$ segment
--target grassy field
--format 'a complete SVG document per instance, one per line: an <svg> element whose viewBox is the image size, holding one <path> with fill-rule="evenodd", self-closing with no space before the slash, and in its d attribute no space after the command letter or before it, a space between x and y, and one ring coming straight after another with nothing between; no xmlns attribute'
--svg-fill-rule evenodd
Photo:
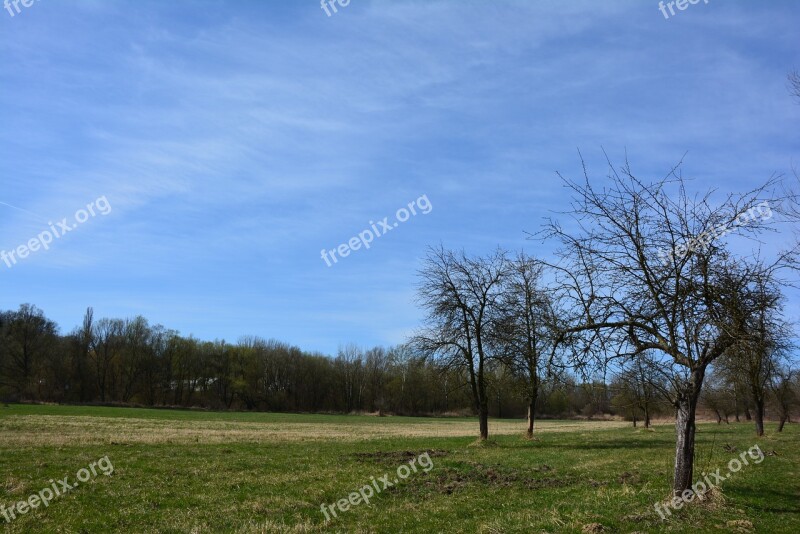
<svg viewBox="0 0 800 534"><path fill-rule="evenodd" d="M365 532L800 532L800 425L790 425L779 435L770 424L767 437L755 439L751 424L701 424L697 437L698 471L727 473L728 461L757 444L767 454L761 463L745 466L722 484L712 497L676 512L664 522L652 506L667 498L673 457L673 428L667 424L648 431L613 422L542 421L535 441L524 440L524 421L492 421L489 444L476 445L477 421L468 419L433 419L237 413L14 405L0 408L0 503L7 507L67 476L72 483L78 471L106 455L115 468L112 476L101 474L4 526L8 532ZM393 481L400 467L427 451L433 466L413 472L405 479L327 522L320 505L333 504L387 473Z"/></svg>

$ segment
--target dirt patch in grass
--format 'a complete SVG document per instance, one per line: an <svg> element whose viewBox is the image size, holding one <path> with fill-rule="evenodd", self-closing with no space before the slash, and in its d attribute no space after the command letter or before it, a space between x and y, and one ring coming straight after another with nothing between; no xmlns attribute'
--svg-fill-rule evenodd
<svg viewBox="0 0 800 534"><path fill-rule="evenodd" d="M624 472L618 477L617 481L619 484L623 484L638 485L642 483L641 475L637 472Z"/></svg>
<svg viewBox="0 0 800 534"><path fill-rule="evenodd" d="M2 486L3 490L9 495L18 495L23 493L27 488L27 484L23 481L13 476L7 476Z"/></svg>
<svg viewBox="0 0 800 534"><path fill-rule="evenodd" d="M732 520L726 522L726 528L731 532L747 533L754 531L754 526L752 522L747 520Z"/></svg>
<svg viewBox="0 0 800 534"><path fill-rule="evenodd" d="M630 514L632 515L627 515L622 518L623 521L635 523L639 524L650 521L651 516L644 514Z"/></svg>
<svg viewBox="0 0 800 534"><path fill-rule="evenodd" d="M522 490L539 490L559 488L576 485L586 485L594 487L607 486L614 484L639 484L641 479L638 473L624 473L615 479L604 481L597 481L570 474L559 473L557 469L545 464L534 467L519 469L497 465L489 465L468 461L455 466L447 466L439 467L427 474L423 480L408 489L413 492L431 492L449 495L470 486L480 487L515 488Z"/></svg>
<svg viewBox="0 0 800 534"><path fill-rule="evenodd" d="M417 484L409 486L410 492L431 492L448 495L459 491L469 486L509 488L514 487L522 489L533 490L562 487L581 482L576 477L568 476L554 476L540 477L538 473L555 471L546 465L535 468L523 470L494 465L490 466L473 462L467 462L457 467L440 467L429 473Z"/></svg>
<svg viewBox="0 0 800 534"><path fill-rule="evenodd" d="M427 453L430 458L441 457L445 456L450 453L446 450L430 449L419 451L404 450L406 451L383 451L359 453L354 453L351 456L361 461L373 461L379 463L403 463Z"/></svg>

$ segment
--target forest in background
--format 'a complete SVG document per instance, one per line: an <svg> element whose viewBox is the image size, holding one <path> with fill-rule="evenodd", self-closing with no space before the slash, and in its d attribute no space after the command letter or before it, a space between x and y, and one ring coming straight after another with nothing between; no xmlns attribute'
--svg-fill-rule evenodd
<svg viewBox="0 0 800 534"><path fill-rule="evenodd" d="M475 412L465 376L459 370L447 368L417 352L411 345L363 349L355 345L344 345L335 357L309 352L279 341L248 337L234 343L200 341L159 325L152 325L144 318L95 320L90 308L80 326L62 335L57 324L36 307L25 303L18 310L0 312L0 400L7 402L47 402L73 404L103 404L287 412L346 413L359 412L402 415L471 415ZM651 417L673 416L673 408L643 383L617 374L607 379L583 379L572 373L563 373L544 379L535 409L538 417L552 418L616 416L644 421L646 409ZM520 418L526 417L525 379L496 364L488 374L490 410L493 417ZM712 376L704 398L707 413L721 420L750 419L752 408L744 384L720 375ZM797 377L790 386L796 397Z"/></svg>

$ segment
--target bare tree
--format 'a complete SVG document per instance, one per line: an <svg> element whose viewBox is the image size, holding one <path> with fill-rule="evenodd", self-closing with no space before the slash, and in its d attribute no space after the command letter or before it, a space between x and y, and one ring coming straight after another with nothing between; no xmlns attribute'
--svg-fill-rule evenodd
<svg viewBox="0 0 800 534"><path fill-rule="evenodd" d="M736 406L736 400L729 382L722 373L715 373L706 379L701 396L701 403L716 415L718 425L724 420L727 425L729 422L729 415L735 412Z"/></svg>
<svg viewBox="0 0 800 534"><path fill-rule="evenodd" d="M543 235L561 241L556 267L560 289L578 311L574 325L564 332L589 332L586 354L601 352L605 358L629 359L650 350L671 381L672 401L676 409L676 450L673 490L677 496L692 485L696 410L707 366L746 336L745 319L757 304L751 287L766 271L797 266L798 244L783 253L769 266L730 255L720 237L733 230L747 237L764 230L762 211L771 209L767 201L781 181L776 177L746 194L729 194L715 202L713 191L698 198L688 194L678 166L662 179L646 184L633 174L627 162L618 173L610 163L609 185L598 192L591 184L584 163L584 179L580 183L562 178L573 195L572 220L567 228L552 220ZM789 193L777 201L776 210L782 201L794 202L796 198Z"/></svg>
<svg viewBox="0 0 800 534"><path fill-rule="evenodd" d="M152 348L151 341L152 332L147 320L141 316L124 321L122 334L123 344L119 363L121 384L121 393L123 402L129 402L135 393L137 384L144 371L148 355Z"/></svg>
<svg viewBox="0 0 800 534"><path fill-rule="evenodd" d="M746 421L752 421L751 406L751 395L748 394L748 386L744 376L730 366L725 364L725 358L714 364L714 373L718 376L718 380L725 389L724 395L726 399L731 398L730 412L734 417L736 422L740 422L739 412L743 411Z"/></svg>
<svg viewBox="0 0 800 534"><path fill-rule="evenodd" d="M497 312L502 298L502 284L508 272L508 263L505 253L500 250L486 257L467 257L464 252L456 253L441 248L430 249L420 272L421 282L418 289L418 300L427 313L428 326L413 338L413 342L424 352L438 359L446 369L461 369L468 378L475 409L479 417L480 440L488 440L488 407L487 366L495 356L491 351Z"/></svg>
<svg viewBox="0 0 800 534"><path fill-rule="evenodd" d="M46 360L48 355L52 352L56 339L58 327L55 323L46 318L42 310L30 304L22 304L17 312L9 312L0 317L0 352L5 353L5 358L0 358L0 363L3 367L0 371L0 376L4 375L10 378L10 385L16 392L18 398L25 399L33 398L36 387L36 377L40 375L39 368Z"/></svg>
<svg viewBox="0 0 800 534"><path fill-rule="evenodd" d="M770 388L775 405L779 414L780 420L777 431L782 433L785 423L790 421L791 408L798 404L798 400L800 400L800 388L798 387L797 378L800 374L797 370L787 365L777 369L770 383Z"/></svg>
<svg viewBox="0 0 800 534"><path fill-rule="evenodd" d="M362 407L362 400L366 386L366 375L364 363L364 352L360 347L354 344L350 343L339 348L337 357L335 362L337 367L340 371L342 391L347 414Z"/></svg>
<svg viewBox="0 0 800 534"><path fill-rule="evenodd" d="M88 306L81 327L76 329L73 335L76 342L74 358L74 375L79 385L79 401L84 402L89 399L89 369L88 360L92 346L93 334L93 309Z"/></svg>
<svg viewBox="0 0 800 534"><path fill-rule="evenodd" d="M94 362L94 370L101 402L105 403L114 385L114 368L123 345L124 321L116 319L102 319L91 325L91 358Z"/></svg>
<svg viewBox="0 0 800 534"><path fill-rule="evenodd" d="M641 416L646 429L650 427L653 414L658 411L669 397L669 386L665 381L657 363L645 353L638 355L627 362L622 362L622 367L612 383L612 388L617 394L617 406L629 409L633 419L633 425L636 426L638 416Z"/></svg>
<svg viewBox="0 0 800 534"><path fill-rule="evenodd" d="M772 382L774 375L790 346L791 328L779 317L781 296L780 288L771 280L762 280L757 287L758 304L752 317L748 318L748 330L752 334L747 338L742 340L730 349L721 360L722 366L727 369L727 374L744 383L754 407L754 420L757 437L763 436L765 409L768 392L768 385Z"/></svg>
<svg viewBox="0 0 800 534"><path fill-rule="evenodd" d="M528 420L527 437L532 438L535 426L535 410L541 384L557 335L558 319L554 304L542 281L544 266L542 262L521 253L509 263L508 275L503 285L503 295L498 326L495 330L497 350L505 364L518 376L522 377L526 384L524 394L528 407Z"/></svg>
<svg viewBox="0 0 800 534"><path fill-rule="evenodd" d="M391 362L391 354L381 347L375 347L366 352L365 359L365 366L368 377L369 389L369 411L374 412L377 410L379 416L383 416L386 405L386 401L385 386Z"/></svg>

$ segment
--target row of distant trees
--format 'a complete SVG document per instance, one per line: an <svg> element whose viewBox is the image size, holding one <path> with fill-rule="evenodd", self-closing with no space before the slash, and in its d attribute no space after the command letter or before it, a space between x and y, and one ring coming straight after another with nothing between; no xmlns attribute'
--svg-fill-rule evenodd
<svg viewBox="0 0 800 534"><path fill-rule="evenodd" d="M58 326L36 307L26 304L17 310L0 313L0 396L8 400L85 403L132 404L151 406L199 407L216 409L325 412L382 411L416 414L459 409L466 405L457 390L447 391L447 384L431 365L403 348L361 350L354 346L343 347L335 358L308 352L281 342L250 337L233 344L222 341L200 341L159 325L151 325L143 316L127 319L95 318L92 309L88 309L81 325L65 335L60 335Z"/></svg>
<svg viewBox="0 0 800 534"><path fill-rule="evenodd" d="M469 378L458 366L449 366L413 350L411 345L364 350L354 345L342 346L335 358L307 352L279 341L245 337L237 343L207 342L182 336L159 325L150 325L145 318L95 320L91 308L87 312L82 325L66 335L36 307L26 304L15 311L0 312L0 400L186 407L229 410L350 413L361 412L407 415L476 414ZM631 365L609 374L609 379L580 379L555 361L542 359L534 392L526 364L510 365L512 358L490 362L487 369L487 400L490 416L516 418L528 415L532 430L531 398L535 417L556 417L617 415L648 427L654 418L674 415L665 391L669 387L652 368L653 362L641 357ZM731 360L712 374L702 400L707 412L721 421L752 419L760 399L782 428L800 402L800 373L794 372L788 362L770 361L756 374L741 373Z"/></svg>
<svg viewBox="0 0 800 534"><path fill-rule="evenodd" d="M88 309L81 325L62 336L57 325L35 306L27 304L14 311L0 312L0 399L7 401L120 404L155 406L196 407L214 409L342 413L359 412L412 415L473 414L467 379L459 368L448 368L405 345L395 347L363 349L354 345L343 346L335 357L307 352L279 341L245 337L234 344L222 341L208 342L186 337L140 317L125 319L95 318L92 309ZM624 392L601 381L577 380L573 375L564 374L543 379L535 412L543 416L556 417L620 413L627 417L630 411L622 400ZM519 417L526 415L528 385L523 376L494 363L489 368L487 389L492 416Z"/></svg>

